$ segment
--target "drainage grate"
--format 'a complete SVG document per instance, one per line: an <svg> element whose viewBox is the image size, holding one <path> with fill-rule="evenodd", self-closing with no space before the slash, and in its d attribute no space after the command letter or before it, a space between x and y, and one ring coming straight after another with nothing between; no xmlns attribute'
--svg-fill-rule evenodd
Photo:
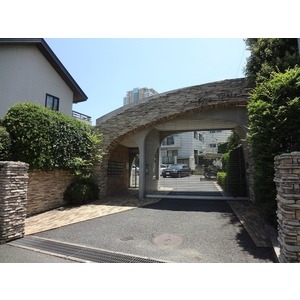
<svg viewBox="0 0 300 300"><path fill-rule="evenodd" d="M31 236L27 236L13 241L7 244L11 245L24 248L48 253L54 255L63 256L70 259L77 259L82 261L102 263L163 263L161 261L140 257L128 255L91 248L70 244L60 242Z"/></svg>

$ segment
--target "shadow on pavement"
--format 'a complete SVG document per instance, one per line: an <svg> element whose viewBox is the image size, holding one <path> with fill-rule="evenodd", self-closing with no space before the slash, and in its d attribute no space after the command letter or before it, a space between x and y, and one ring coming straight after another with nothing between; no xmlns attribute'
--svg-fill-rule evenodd
<svg viewBox="0 0 300 300"><path fill-rule="evenodd" d="M143 208L146 209L169 210L174 211L197 212L214 213L220 213L221 218L227 219L230 224L237 226L239 230L236 234L236 240L240 247L257 259L266 260L270 260L270 262L275 262L275 258L271 247L257 247L249 234L227 202L223 200L201 200L179 199L163 199L156 203L144 206Z"/></svg>

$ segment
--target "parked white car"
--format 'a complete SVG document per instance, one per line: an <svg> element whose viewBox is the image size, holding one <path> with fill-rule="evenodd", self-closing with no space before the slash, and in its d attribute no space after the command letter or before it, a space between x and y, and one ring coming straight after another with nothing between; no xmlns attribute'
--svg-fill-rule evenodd
<svg viewBox="0 0 300 300"><path fill-rule="evenodd" d="M169 165L161 164L160 167L160 175L162 175L163 170L165 170L168 166Z"/></svg>

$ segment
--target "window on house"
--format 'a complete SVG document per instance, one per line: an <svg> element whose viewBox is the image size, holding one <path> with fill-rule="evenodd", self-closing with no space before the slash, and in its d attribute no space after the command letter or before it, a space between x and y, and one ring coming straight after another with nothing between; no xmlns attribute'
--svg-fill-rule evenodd
<svg viewBox="0 0 300 300"><path fill-rule="evenodd" d="M170 145L174 145L174 136L172 136L174 135L170 136L164 139L162 143L163 146Z"/></svg>
<svg viewBox="0 0 300 300"><path fill-rule="evenodd" d="M59 98L53 96L48 94L46 94L45 107L46 107L52 110L59 111Z"/></svg>
<svg viewBox="0 0 300 300"><path fill-rule="evenodd" d="M216 144L209 144L209 147L212 148L216 148Z"/></svg>
<svg viewBox="0 0 300 300"><path fill-rule="evenodd" d="M167 156L170 157L178 156L178 150L168 150L167 152Z"/></svg>

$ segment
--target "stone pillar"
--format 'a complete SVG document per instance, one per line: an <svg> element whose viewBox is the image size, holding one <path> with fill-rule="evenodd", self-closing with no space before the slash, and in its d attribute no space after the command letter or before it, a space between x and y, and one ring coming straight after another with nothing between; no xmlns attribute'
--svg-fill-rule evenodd
<svg viewBox="0 0 300 300"><path fill-rule="evenodd" d="M25 230L26 208L27 200L28 178L28 164L20 162L0 161L0 244L7 242L11 240L23 237Z"/></svg>
<svg viewBox="0 0 300 300"><path fill-rule="evenodd" d="M293 152L289 154L285 154L275 157L275 181L277 189L277 199L278 207L277 211L278 223L278 238L280 245L280 251L279 262L300 262L300 152Z"/></svg>

